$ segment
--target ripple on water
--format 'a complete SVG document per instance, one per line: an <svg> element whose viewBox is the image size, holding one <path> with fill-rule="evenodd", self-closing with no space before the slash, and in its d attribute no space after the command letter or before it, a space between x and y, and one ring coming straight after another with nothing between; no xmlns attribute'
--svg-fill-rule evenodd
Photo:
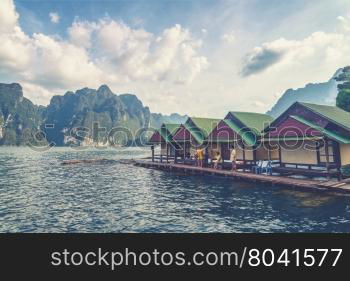
<svg viewBox="0 0 350 281"><path fill-rule="evenodd" d="M61 160L74 159L89 159L102 158L114 160L125 158L135 158L145 156L149 152L135 147L124 150L88 150L78 151L67 148L56 148L44 153L37 153L25 148L2 148L0 150L0 232L7 232L350 232L350 197L327 195L311 192L302 192L283 188L252 184L214 177L188 176L141 168L120 164L116 161L108 164L93 164L61 165Z"/></svg>

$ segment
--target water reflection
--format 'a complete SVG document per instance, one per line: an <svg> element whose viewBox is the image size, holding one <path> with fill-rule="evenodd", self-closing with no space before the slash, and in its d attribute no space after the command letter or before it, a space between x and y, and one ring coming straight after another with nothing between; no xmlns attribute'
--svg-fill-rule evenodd
<svg viewBox="0 0 350 281"><path fill-rule="evenodd" d="M182 175L124 165L116 161L106 164L93 164L61 165L62 160L73 159L90 159L101 158L114 160L144 156L148 154L147 150L132 148L124 151L112 150L99 150L73 151L68 148L57 148L40 154L23 148L0 148L0 232L7 232L350 232L350 200L348 196L324 194L243 182L217 177Z"/></svg>

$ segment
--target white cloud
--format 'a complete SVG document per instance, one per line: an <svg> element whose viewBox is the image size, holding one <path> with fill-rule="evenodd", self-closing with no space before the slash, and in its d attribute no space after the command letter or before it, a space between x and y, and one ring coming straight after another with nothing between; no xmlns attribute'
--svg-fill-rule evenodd
<svg viewBox="0 0 350 281"><path fill-rule="evenodd" d="M266 104L261 101L257 100L253 102L252 105L252 106L260 108L262 108L266 107Z"/></svg>
<svg viewBox="0 0 350 281"><path fill-rule="evenodd" d="M72 25L72 26L68 28L68 31L70 42L79 47L90 48L92 43L91 42L91 36L93 31L97 28L96 24L87 22L87 21L83 22L75 21Z"/></svg>
<svg viewBox="0 0 350 281"><path fill-rule="evenodd" d="M153 34L142 29L133 29L123 23L104 19L97 23L75 22L69 30L70 37L70 41L78 46L91 47L93 42L97 57L96 62L97 66L113 74L112 81L133 81L143 79L150 79L153 81L172 81L176 83L188 83L192 81L198 73L207 67L208 63L206 58L197 54L197 50L201 46L201 42L193 38L189 31L183 28L179 25L164 30L162 34L158 37Z"/></svg>
<svg viewBox="0 0 350 281"><path fill-rule="evenodd" d="M225 42L229 44L230 44L234 43L236 39L235 35L233 31L230 32L222 35L221 39Z"/></svg>
<svg viewBox="0 0 350 281"><path fill-rule="evenodd" d="M241 71L249 69L250 73L244 72L245 76L238 80L238 86L234 88L240 93L239 101L240 107L250 110L258 110L258 107L252 105L250 100L260 100L264 96L265 107L261 107L259 111L268 111L275 103L277 98L289 88L297 89L304 86L309 83L318 83L328 81L339 68L350 65L350 34L347 33L335 32L328 33L319 31L311 34L299 40L290 40L282 38L265 43L251 50L244 62ZM277 59L266 65L266 67L258 68L264 62L262 54L267 54L270 52L276 54L280 54Z"/></svg>
<svg viewBox="0 0 350 281"><path fill-rule="evenodd" d="M68 42L64 41L39 33L35 33L31 36L26 35L21 29L17 22L13 28L12 33L8 33L0 32L0 39L2 43L0 45L0 72L7 75L16 81L44 86L48 89L53 88L60 88L75 87L84 83L89 83L94 85L101 82L101 72L94 64L87 53L84 48L80 48Z"/></svg>
<svg viewBox="0 0 350 281"><path fill-rule="evenodd" d="M88 83L95 85L101 82L102 72L93 62L89 56L88 52L84 48L80 48L74 45L64 41L59 41L49 36L42 34L34 34L32 39L36 47L34 67L29 69L30 73L33 76L30 80L46 87L60 87L65 88Z"/></svg>
<svg viewBox="0 0 350 281"><path fill-rule="evenodd" d="M0 20L0 31L1 33L5 33L12 32L13 28L16 26L19 16L15 9L14 5L13 0L1 0L0 3L0 9L1 13Z"/></svg>
<svg viewBox="0 0 350 281"><path fill-rule="evenodd" d="M207 26L208 22L196 22L199 34L206 44L194 36L190 30L180 25L174 25L155 33L140 27L131 26L107 17L94 22L81 20L77 18L67 30L67 39L41 33L27 34L20 27L17 13L12 0L0 0L0 20L0 75L3 79L21 83L28 97L41 104L47 103L51 95L84 87L96 88L103 84L107 84L116 92L132 92L138 95L144 103L151 106L152 111L176 112L221 118L230 110L266 111L275 103L277 96L289 88L303 87L306 83L325 81L340 67L350 64L350 34L348 29L350 17L346 16L338 18L339 28L332 32L309 32L314 26L306 28L298 26L299 22L308 22L310 14L298 16L298 20L285 19L285 24L264 34L253 25L248 31L244 26L222 20L219 25L211 26L210 30L216 30L220 40L215 40L215 32L209 36L206 30L201 30L201 26ZM294 23L298 39L293 41L296 32L289 32ZM224 18L232 18L230 10ZM245 76L238 75L243 68ZM243 65L239 64L244 56Z"/></svg>
<svg viewBox="0 0 350 281"><path fill-rule="evenodd" d="M19 17L11 0L0 1L0 11L7 15L6 19L0 16L1 27L0 32L0 73L5 74L15 81L25 84L28 91L32 93L36 91L43 93L47 103L48 101L48 91L75 89L81 87L97 87L101 84L120 85L126 83L134 83L149 81L174 84L181 83L191 83L198 74L208 66L207 58L198 54L202 42L194 38L190 31L179 25L166 29L158 36L143 29L134 29L123 23L106 18L96 22L89 22L76 20L67 30L68 36L67 40L39 33L28 35L23 32L18 21ZM59 16L51 12L50 17L55 22L59 22ZM45 100L33 95L35 99L41 102Z"/></svg>
<svg viewBox="0 0 350 281"><path fill-rule="evenodd" d="M46 104L48 100L52 97L53 94L61 94L63 93L59 90L48 90L45 88L39 85L25 82L21 82L21 85L23 89L24 94L29 97L31 101L35 104Z"/></svg>
<svg viewBox="0 0 350 281"><path fill-rule="evenodd" d="M204 69L208 68L208 62L206 57L198 56L196 50L201 47L202 42L198 40L194 40L188 30L183 28L179 25L175 25L174 27L164 30L163 34L152 43L154 51L150 53L148 59L146 60L153 70L158 80L165 80L169 79L177 83L186 83L190 82Z"/></svg>
<svg viewBox="0 0 350 281"><path fill-rule="evenodd" d="M343 16L338 16L337 19L340 25L341 29L342 29L347 32L349 32L350 30L350 16L345 17Z"/></svg>
<svg viewBox="0 0 350 281"><path fill-rule="evenodd" d="M0 72L7 72L11 73L14 72L21 73L25 72L32 61L32 56L34 49L34 47L30 38L22 32L22 30L18 26L14 26L12 32L13 33L0 33L0 42L1 40L0 49Z"/></svg>
<svg viewBox="0 0 350 281"><path fill-rule="evenodd" d="M242 73L245 76L262 72L268 69L276 69L305 66L311 68L321 63L338 64L342 61L345 63L345 58L349 58L350 44L350 37L340 33L314 32L309 36L301 40L289 40L282 38L262 44L262 46L254 48L247 56L244 62Z"/></svg>
<svg viewBox="0 0 350 281"><path fill-rule="evenodd" d="M58 13L56 12L50 12L49 15L51 22L56 24L59 23L60 19L60 17Z"/></svg>

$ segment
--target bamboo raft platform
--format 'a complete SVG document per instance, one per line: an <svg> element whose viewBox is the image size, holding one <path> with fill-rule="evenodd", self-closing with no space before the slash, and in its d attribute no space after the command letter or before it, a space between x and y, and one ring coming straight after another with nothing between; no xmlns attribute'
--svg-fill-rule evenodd
<svg viewBox="0 0 350 281"><path fill-rule="evenodd" d="M77 160L63 160L61 163L61 165L68 165L85 164L104 164L113 163L117 162L115 160L105 159L79 159Z"/></svg>
<svg viewBox="0 0 350 281"><path fill-rule="evenodd" d="M245 181L266 183L274 185L279 185L304 189L332 192L341 193L348 193L350 196L350 184L349 180L338 181L326 180L301 179L282 176L255 174L248 172L221 170L210 168L203 168L195 166L181 164L167 163L153 162L145 160L136 160L131 163L136 166L142 167L183 173L196 175L204 175L221 176Z"/></svg>

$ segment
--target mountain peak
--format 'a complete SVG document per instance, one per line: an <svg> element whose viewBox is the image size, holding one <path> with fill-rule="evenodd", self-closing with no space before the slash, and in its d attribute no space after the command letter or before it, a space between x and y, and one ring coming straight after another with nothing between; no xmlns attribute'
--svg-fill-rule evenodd
<svg viewBox="0 0 350 281"><path fill-rule="evenodd" d="M13 83L9 84L0 83L0 93L11 93L14 97L19 98L23 97L23 90L21 85L17 83Z"/></svg>
<svg viewBox="0 0 350 281"><path fill-rule="evenodd" d="M118 96L121 98L124 103L137 105L143 107L143 105L141 101L136 95L128 93L124 93L126 94L122 94Z"/></svg>
<svg viewBox="0 0 350 281"><path fill-rule="evenodd" d="M105 85L101 85L97 91L100 94L106 95L111 96L109 95L114 95L114 94L108 86L104 84Z"/></svg>
<svg viewBox="0 0 350 281"><path fill-rule="evenodd" d="M273 107L266 113L274 117L277 117L281 114L290 106L296 101L303 102L315 103L327 105L335 105L335 101L337 94L337 83L334 77L336 77L343 72L345 68L339 68L335 73L328 81L320 83L307 83L304 87L295 89L290 89L286 90Z"/></svg>
<svg viewBox="0 0 350 281"><path fill-rule="evenodd" d="M143 105L142 101L134 94L123 94L119 96L113 93L107 85L101 85L98 89L84 88L74 91L76 92L69 91L62 95L57 95L52 97L50 103L47 107L38 107L34 105L27 99L23 97L22 88L19 84L15 83L11 84L0 84L0 124L2 127L0 138L0 145L4 144L11 145L15 144L20 145L26 143L25 129L36 130L40 128L44 130L49 142L53 141L58 145L65 145L72 141L69 132L75 128L92 128L93 124L97 122L103 127L109 129L122 126L127 128L133 132L137 132L141 128L145 128L149 127L151 123L158 126L168 120L168 116L157 115L153 117L148 107ZM46 129L42 124L54 124L54 128Z"/></svg>

